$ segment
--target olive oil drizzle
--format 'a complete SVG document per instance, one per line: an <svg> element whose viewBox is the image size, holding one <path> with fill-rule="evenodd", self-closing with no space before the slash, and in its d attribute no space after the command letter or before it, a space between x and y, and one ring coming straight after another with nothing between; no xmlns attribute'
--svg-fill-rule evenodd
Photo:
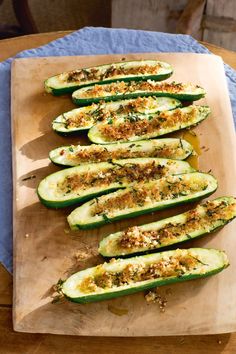
<svg viewBox="0 0 236 354"><path fill-rule="evenodd" d="M109 304L108 307L108 311L118 316L122 316L127 314L128 313L128 309L123 308L119 308L115 306Z"/></svg>
<svg viewBox="0 0 236 354"><path fill-rule="evenodd" d="M201 155L200 140L197 134L192 130L182 130L184 131L179 131L175 133L173 133L169 135L168 136L172 138L178 138L183 139L190 143L193 146L195 153L189 156L186 160L194 169L198 170L199 168L199 156Z"/></svg>

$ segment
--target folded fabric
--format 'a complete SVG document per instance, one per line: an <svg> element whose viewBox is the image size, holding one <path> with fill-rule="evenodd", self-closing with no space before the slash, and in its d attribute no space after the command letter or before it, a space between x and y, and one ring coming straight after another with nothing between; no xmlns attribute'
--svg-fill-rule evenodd
<svg viewBox="0 0 236 354"><path fill-rule="evenodd" d="M33 57L59 56L88 55L117 53L158 52L179 52L210 53L207 48L201 45L189 35L179 35L137 30L97 28L86 27L82 29L39 48L24 51L16 55L16 58ZM0 120L2 129L0 131L0 150L3 168L0 171L0 198L1 202L0 209L0 261L11 273L12 269L12 182L11 159L11 137L10 114L10 77L11 63L14 58L10 58L0 64ZM227 79L234 118L236 124L236 72L226 64L225 71Z"/></svg>

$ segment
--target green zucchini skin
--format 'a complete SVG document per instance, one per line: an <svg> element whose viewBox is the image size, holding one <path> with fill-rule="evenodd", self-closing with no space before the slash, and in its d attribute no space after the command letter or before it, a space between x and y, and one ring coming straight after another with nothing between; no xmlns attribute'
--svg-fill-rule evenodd
<svg viewBox="0 0 236 354"><path fill-rule="evenodd" d="M48 200L43 197L38 187L37 191L37 194L39 199L42 204L49 208L58 209L68 207L77 204L83 203L94 198L111 193L115 191L119 188L119 189L123 189L126 187L119 187L115 188L110 188L106 190L105 189L94 193L89 193L85 196L83 196L63 201L52 200Z"/></svg>
<svg viewBox="0 0 236 354"><path fill-rule="evenodd" d="M105 162L89 164L69 168L59 171L48 176L40 182L37 192L40 200L45 206L55 208L61 208L86 201L100 195L112 192L118 189L122 189L135 183L135 176L131 183L124 174L111 182L102 185L103 180L106 176L107 170L109 173L117 171L122 171L123 167L126 174L126 168L132 168L140 166L143 168L149 167L153 164L154 175L149 178L154 179L158 178L158 172L161 177L162 169L164 174L176 174L196 171L185 161L181 161L166 159L150 158L115 160L112 162ZM76 184L76 179L73 183L73 178L76 176L82 176L82 178L87 178L89 173L93 173L93 180L99 180L101 185L93 186L91 182L84 190L81 186L81 191L77 188L74 192L71 185ZM59 188L67 179L67 181L62 190ZM80 179L78 183L82 183Z"/></svg>
<svg viewBox="0 0 236 354"><path fill-rule="evenodd" d="M134 134L124 138L123 137L115 139L111 139L107 136L100 130L109 125L105 122L97 123L89 130L88 135L89 140L94 143L99 144L105 144L129 141L131 142L145 139L149 139L163 136L170 133L190 127L195 126L207 118L211 112L210 107L206 106L199 106L191 105L191 106L180 108L174 109L165 113L165 117L169 117L173 116L179 112L184 115L196 111L196 115L188 121L184 122L177 122L177 124L169 127L162 128L162 124L156 129L154 128L152 132L144 134L140 134L140 131L138 127L139 135L135 134L135 129ZM125 118L121 118L110 125L118 128L118 132L121 125L127 124L127 120ZM147 126L152 124L152 120L157 119L164 113L162 112L158 114L151 115L151 119L144 118L147 123ZM131 129L137 122L129 122Z"/></svg>
<svg viewBox="0 0 236 354"><path fill-rule="evenodd" d="M156 287L200 278L204 278L218 273L229 266L229 262L226 254L222 251L214 249L198 248L191 248L187 250L178 250L168 251L125 259L118 259L112 263L107 263L75 273L64 282L61 289L65 297L70 301L82 304L115 298L121 296L128 295ZM104 271L114 273L122 271L128 264L145 264L157 262L165 257L165 259L169 257L177 257L182 254L187 254L199 260L199 265L193 270L186 270L183 274L176 276L162 277L115 287L106 289L100 287L99 289L87 294L81 290L78 290L79 286L83 280L90 276L92 277Z"/></svg>
<svg viewBox="0 0 236 354"><path fill-rule="evenodd" d="M164 80L170 77L173 73L173 69L169 63L162 62L155 60L142 60L138 61L134 61L120 62L108 64L87 68L75 70L76 71L67 72L48 78L45 82L45 91L54 95L58 96L64 94L70 93L80 88L90 86L96 84L103 84L112 83L118 81L123 81L127 82L131 81L148 80L148 79L158 81ZM161 65L161 72L154 74L145 74L127 75L123 74L112 78L98 79L88 79L87 81L75 80L73 84L67 80L67 76L76 72L87 71L94 70L100 70L101 73L106 71L113 67L116 68L127 66L135 67L138 64L143 65L148 65L152 66L157 64Z"/></svg>
<svg viewBox="0 0 236 354"><path fill-rule="evenodd" d="M217 188L217 180L212 175L198 172L194 172L172 176L167 176L155 181L147 182L141 185L142 190L150 191L152 187L156 188L160 188L161 185L168 185L182 182L190 183L194 181L198 183L204 182L205 183L204 187L195 193L183 196L178 196L168 200L164 198L160 201L156 201L143 206L136 205L135 207L127 209L127 211L123 213L123 209L115 212L113 214L105 212L99 215L91 215L93 207L96 203L109 201L113 198L122 197L128 192L132 194L134 190L140 190L140 185L137 184L133 186L125 188L123 191L119 190L113 193L91 200L77 208L69 215L67 219L71 229L73 230L84 229L89 229L96 228L108 223L127 218L132 218L137 216L172 207L182 204L188 203L199 200L212 194Z"/></svg>
<svg viewBox="0 0 236 354"><path fill-rule="evenodd" d="M180 226L179 234L164 242L161 242L154 246L135 246L127 248L119 247L119 242L124 232L117 232L106 237L99 243L99 253L105 257L120 257L143 253L146 252L162 250L164 248L198 238L217 230L233 220L236 216L236 199L232 197L221 197L211 201L206 202L187 212L180 214L148 224L136 227L136 232L143 231L153 231L162 230L167 225L171 225ZM202 226L190 232L181 234L181 226L188 224L188 216L194 212L197 215L205 216L207 212L207 205L216 205L222 205L222 209L226 210L229 205L232 209L226 218L222 219L214 217L212 224L206 227Z"/></svg>
<svg viewBox="0 0 236 354"><path fill-rule="evenodd" d="M49 154L49 159L55 164L61 166L75 166L87 163L104 162L109 162L111 159L116 158L120 159L145 157L158 158L166 158L179 160L183 160L192 154L194 154L194 150L191 144L184 139L168 138L161 139L156 139L139 141L135 143L126 142L104 145L93 144L84 146L78 145L68 146L64 146L51 150ZM76 154L86 152L86 160L79 161ZM173 151L163 155L163 150L175 148ZM96 151L101 151L101 156L97 155ZM107 154L103 157L102 155L103 150ZM114 156L121 151L117 158ZM131 151L133 155L129 156ZM94 156L92 155L94 150Z"/></svg>
<svg viewBox="0 0 236 354"><path fill-rule="evenodd" d="M99 121L109 121L109 119L114 120L122 116L128 116L130 113L142 117L149 114L154 114L158 112L174 109L182 105L180 101L176 99L164 97L148 97L144 99L141 98L137 99L124 100L115 102L102 103L84 107L77 108L62 114L54 119L52 123L52 127L55 132L61 135L75 135L78 133L88 130ZM77 124L70 125L71 119L74 124L77 118ZM135 111L134 105L139 103ZM123 108L123 114L119 113ZM82 117L79 122L78 117Z"/></svg>
<svg viewBox="0 0 236 354"><path fill-rule="evenodd" d="M83 93L96 87L96 85L91 86L87 88L81 88L73 92L72 99L75 104L79 106L85 106L90 105L93 103L99 103L101 100L105 102L136 98L139 97L146 97L150 96L161 97L169 97L177 99L181 101L195 101L205 97L206 93L204 89L198 86L192 87L193 92L188 91L189 84L174 83L167 83L174 86L182 84L181 85L187 87L181 91L175 92L167 89L163 90L157 88L155 91L151 90L133 90L129 91L128 85L124 93L123 93L117 89L115 95L108 95L108 94L93 96L91 93L91 96L83 97ZM109 89L109 85L102 85ZM146 81L142 82L146 84Z"/></svg>
<svg viewBox="0 0 236 354"><path fill-rule="evenodd" d="M187 94L178 94L163 92L164 93L160 92L151 93L149 92L145 93L145 92L138 93L132 92L134 93L120 95L101 97L103 98L91 98L81 99L76 97L72 95L72 99L75 104L79 106L87 106L93 104L93 103L98 104L101 100L106 102L123 100L128 99L133 99L139 97L147 97L151 96L160 97L168 97L182 101L196 101L206 96L203 94L197 94L193 95Z"/></svg>

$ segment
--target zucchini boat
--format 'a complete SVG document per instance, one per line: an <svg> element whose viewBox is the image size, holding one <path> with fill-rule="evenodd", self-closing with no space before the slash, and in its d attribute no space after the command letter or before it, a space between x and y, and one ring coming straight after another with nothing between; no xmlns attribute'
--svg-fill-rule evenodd
<svg viewBox="0 0 236 354"><path fill-rule="evenodd" d="M171 245L188 241L188 240L195 239L222 227L231 221L236 217L236 199L232 197L221 197L214 200L207 201L193 209L184 213L177 215L148 224L140 226L133 226L123 231L112 234L102 240L99 245L99 253L106 257L111 257L124 256L133 254L146 252L152 250L158 250Z"/></svg>
<svg viewBox="0 0 236 354"><path fill-rule="evenodd" d="M75 166L87 163L102 162L108 162L114 159L142 158L151 157L166 158L178 160L185 160L189 155L194 154L193 146L184 139L170 138L164 138L162 139L156 139L140 141L135 143L120 143L104 145L99 145L95 144L84 146L78 145L64 146L51 150L49 154L49 157L52 162L58 165L67 166Z"/></svg>
<svg viewBox="0 0 236 354"><path fill-rule="evenodd" d="M40 182L38 189L38 194L42 203L49 207L53 207L58 208L67 206L90 199L95 196L111 192L117 189L124 188L138 182L149 180L155 180L169 174L177 174L195 171L187 162L167 159L149 158L117 160L110 162L103 162L83 165L62 170L48 176Z"/></svg>
<svg viewBox="0 0 236 354"><path fill-rule="evenodd" d="M162 112L147 116L131 118L133 117L122 117L117 119L113 122L103 122L95 124L89 131L88 136L92 142L100 144L113 143L119 141L134 141L153 138L196 125L205 119L210 113L210 108L207 106L198 106L192 105L187 107L174 109L174 110Z"/></svg>
<svg viewBox="0 0 236 354"><path fill-rule="evenodd" d="M189 101L194 101L204 97L206 93L202 87L188 83L164 82L159 82L148 80L149 81L144 81L134 82L136 81L128 82L123 81L109 84L99 85L95 85L88 87L81 88L75 91L72 95L72 99L74 103L81 106L88 105L92 103L98 103L100 100L105 101L113 101L138 97L151 96L160 96L176 98L180 100Z"/></svg>
<svg viewBox="0 0 236 354"><path fill-rule="evenodd" d="M204 173L194 172L190 173L177 175L170 175L157 180L136 184L123 190L119 190L113 193L96 198L82 205L74 210L68 217L68 222L72 230L95 228L104 224L118 220L137 216L155 211L198 200L211 194L217 189L217 181L212 175Z"/></svg>
<svg viewBox="0 0 236 354"><path fill-rule="evenodd" d="M198 248L191 248L189 249L180 249L130 258L128 259L119 259L77 272L63 282L60 289L66 298L71 301L79 303L86 303L109 299L150 289L159 286L201 278L216 274L230 265L226 254L222 251L214 249Z"/></svg>
<svg viewBox="0 0 236 354"><path fill-rule="evenodd" d="M77 132L90 129L96 122L107 120L110 122L121 116L131 116L135 115L139 116L145 114L151 114L166 110L170 110L181 106L181 102L179 100L167 97L147 97L141 98L113 102L94 104L90 106L77 108L62 114L53 120L52 125L53 130L60 134L66 135Z"/></svg>
<svg viewBox="0 0 236 354"><path fill-rule="evenodd" d="M45 82L45 91L55 95L59 95L72 92L78 88L96 84L110 83L117 81L146 80L150 79L159 81L160 80L164 80L170 77L173 73L173 69L169 63L154 60L142 60L138 61L133 61L119 62L102 65L74 70L69 72L65 72L49 78Z"/></svg>

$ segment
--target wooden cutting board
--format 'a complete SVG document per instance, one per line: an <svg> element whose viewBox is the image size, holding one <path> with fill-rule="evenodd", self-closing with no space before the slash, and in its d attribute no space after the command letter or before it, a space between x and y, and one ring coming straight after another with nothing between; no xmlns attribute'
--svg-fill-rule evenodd
<svg viewBox="0 0 236 354"><path fill-rule="evenodd" d="M166 297L168 301L165 313L160 312L158 304L147 304L142 293L93 304L81 305L64 301L52 304L53 286L59 278L64 279L74 272L101 263L102 259L97 253L98 242L106 235L132 225L150 222L168 215L173 215L184 208L173 209L119 222L96 229L87 231L71 232L66 221L66 217L72 209L50 210L39 203L36 192L36 188L41 179L60 168L51 164L48 158L48 152L58 146L77 142L86 143L86 137L82 136L76 138L60 137L51 130L51 120L61 113L74 107L69 96L54 97L44 92L43 81L48 77L67 70L127 59L153 58L167 61L174 66L175 72L171 80L190 81L204 87L207 92L207 97L196 104L210 104L212 115L195 129L199 137L202 148L202 154L200 158L200 170L211 171L219 181L219 188L212 198L223 195L236 195L236 151L233 121L222 61L218 56L200 54L147 54L140 54L16 59L12 66L12 112L13 144L14 198L14 329L18 331L96 336L150 336L208 334L236 331L236 288L235 223L230 224L213 235L188 243L185 247L200 246L213 247L225 250L230 258L231 266L223 272L213 277L160 288L160 294Z"/></svg>

